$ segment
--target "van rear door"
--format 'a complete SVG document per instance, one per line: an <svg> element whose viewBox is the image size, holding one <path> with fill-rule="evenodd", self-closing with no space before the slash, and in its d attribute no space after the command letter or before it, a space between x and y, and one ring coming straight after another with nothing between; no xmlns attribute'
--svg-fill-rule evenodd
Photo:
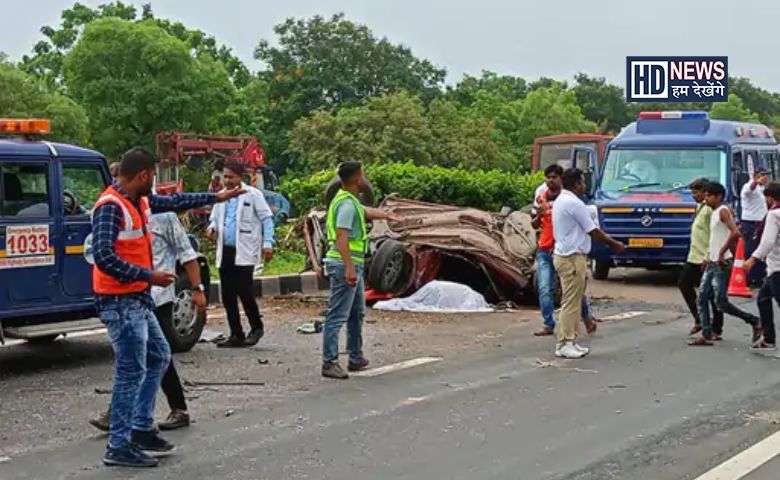
<svg viewBox="0 0 780 480"><path fill-rule="evenodd" d="M52 207L53 163L50 158L24 157L0 157L0 232L0 280L2 300L0 304L5 307L22 308L48 305L61 300L58 290L58 274L55 253L59 238Z"/></svg>

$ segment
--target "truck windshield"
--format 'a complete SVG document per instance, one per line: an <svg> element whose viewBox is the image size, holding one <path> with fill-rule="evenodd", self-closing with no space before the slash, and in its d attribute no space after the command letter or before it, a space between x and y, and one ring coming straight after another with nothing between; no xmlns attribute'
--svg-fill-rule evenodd
<svg viewBox="0 0 780 480"><path fill-rule="evenodd" d="M726 168L726 152L714 149L692 149L682 150L660 149L615 149L610 151L605 162L601 184L601 190L614 192L636 190L655 192L686 189L689 183L698 178L705 178L725 184Z"/></svg>

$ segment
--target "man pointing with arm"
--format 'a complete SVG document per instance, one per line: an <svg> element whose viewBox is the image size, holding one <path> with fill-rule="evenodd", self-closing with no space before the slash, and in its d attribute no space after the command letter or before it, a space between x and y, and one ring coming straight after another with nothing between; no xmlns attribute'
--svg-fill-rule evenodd
<svg viewBox="0 0 780 480"><path fill-rule="evenodd" d="M112 394L109 442L103 462L107 465L149 467L157 465L157 460L146 452L169 452L174 446L160 437L153 427L155 397L163 374L170 362L170 349L154 314L155 304L150 293L150 286L169 286L176 278L174 272L153 271L152 234L149 224L151 212L180 211L225 201L239 194L239 190L213 194L177 194L169 196L150 195L155 178L156 160L152 154L142 148L134 148L123 154L116 182L103 191L96 202L92 218L94 259L93 284L99 317L106 326L115 353L115 368Z"/></svg>

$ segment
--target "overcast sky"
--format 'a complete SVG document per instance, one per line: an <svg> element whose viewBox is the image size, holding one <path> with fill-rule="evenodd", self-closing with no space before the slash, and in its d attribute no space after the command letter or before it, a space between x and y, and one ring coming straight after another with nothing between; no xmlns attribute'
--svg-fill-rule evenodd
<svg viewBox="0 0 780 480"><path fill-rule="evenodd" d="M415 54L447 69L449 83L457 82L464 73L477 74L484 69L533 79L543 76L570 80L578 71L604 77L624 88L626 55L728 55L730 74L749 77L762 88L780 92L780 0L656 0L644 2L635 0L479 0L177 0L151 1L156 16L179 20L189 27L204 30L229 46L255 69L258 65L251 56L260 38L274 39L272 27L288 17L304 17L344 12L349 19L368 25L376 34L411 47ZM42 25L58 25L60 12L73 4L75 0L0 0L0 49L15 59L28 52L41 35L38 31ZM80 0L91 6L110 1ZM150 0L125 2L140 6Z"/></svg>

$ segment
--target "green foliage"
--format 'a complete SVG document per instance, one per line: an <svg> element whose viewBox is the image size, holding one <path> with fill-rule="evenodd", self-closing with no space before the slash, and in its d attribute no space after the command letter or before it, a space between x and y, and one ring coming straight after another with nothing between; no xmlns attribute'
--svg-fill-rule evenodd
<svg viewBox="0 0 780 480"><path fill-rule="evenodd" d="M746 109L757 114L760 123L776 127L780 127L780 94L767 91L753 85L749 79L738 77L731 77L729 85L729 92L738 96L742 101Z"/></svg>
<svg viewBox="0 0 780 480"><path fill-rule="evenodd" d="M139 145L151 146L156 133L168 130L203 131L207 129L210 119L232 102L236 92L222 65L207 57L193 58L185 44L150 21L134 23L114 18L103 18L89 23L78 42L64 60L64 78L69 94L87 109L92 126L92 142L109 157L114 157L132 146Z"/></svg>
<svg viewBox="0 0 780 480"><path fill-rule="evenodd" d="M723 102L717 103L711 108L710 113L711 118L757 123L760 121L759 116L748 109L740 97L733 93L728 95L728 102Z"/></svg>
<svg viewBox="0 0 780 480"><path fill-rule="evenodd" d="M378 38L365 26L347 20L340 14L328 19L318 16L303 20L289 19L274 28L278 37L278 46L272 46L270 42L262 39L255 51L255 57L268 65L270 70L264 74L268 81L272 106L269 131L266 140L272 160L284 171L290 162L286 132L291 129L296 121L320 108L331 110L339 107L359 105L370 97L401 90L405 90L426 100L438 96L446 71L437 68L427 61L416 58L407 47L395 45L385 38Z"/></svg>
<svg viewBox="0 0 780 480"><path fill-rule="evenodd" d="M385 163L366 166L366 175L374 187L377 198L381 198L391 193L396 193L405 198L462 206L470 206L495 212L505 206L517 209L531 202L535 188L544 181L541 173L521 175L498 170L470 170L447 168L436 166L421 166L409 162L405 163ZM281 190L290 200L298 214L323 205L325 188L335 173L331 170L301 178L286 178L282 183Z"/></svg>
<svg viewBox="0 0 780 480"><path fill-rule="evenodd" d="M52 131L48 138L55 141L88 145L89 141L88 119L84 109L72 100L60 94L49 91L42 82L9 63L0 62L0 111L4 117L33 118L47 118L51 120Z"/></svg>
<svg viewBox="0 0 780 480"><path fill-rule="evenodd" d="M585 118L597 124L599 132L617 132L634 119L630 108L625 100L625 96L622 88L615 85L608 84L604 77L596 78L580 73L575 76L576 83L572 90Z"/></svg>
<svg viewBox="0 0 780 480"><path fill-rule="evenodd" d="M471 106L476 100L478 95L485 92L495 95L507 102L518 100L522 100L528 92L529 88L526 82L523 78L504 75L500 76L494 72L483 70L481 78L476 77L466 74L462 80L454 87L447 87L447 97L464 106Z"/></svg>
<svg viewBox="0 0 780 480"><path fill-rule="evenodd" d="M249 70L227 47L219 46L214 38L201 31L187 29L183 24L162 19L156 19L149 4L143 5L140 16L135 6L116 1L92 9L80 3L76 3L70 8L63 11L61 15L61 23L59 27L44 26L40 29L45 38L34 45L32 55L23 56L21 65L24 70L40 78L51 88L61 87L63 80L65 58L78 41L86 25L101 18L113 18L129 21L140 22L149 21L155 23L168 33L183 41L189 48L193 56L205 56L222 63L236 85L240 87L246 84L250 77Z"/></svg>

